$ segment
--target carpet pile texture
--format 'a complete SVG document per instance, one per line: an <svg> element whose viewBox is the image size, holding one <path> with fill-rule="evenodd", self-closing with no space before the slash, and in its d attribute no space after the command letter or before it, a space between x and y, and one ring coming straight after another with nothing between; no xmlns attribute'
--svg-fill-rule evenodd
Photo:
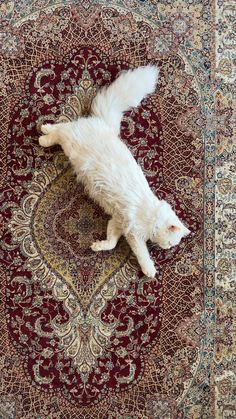
<svg viewBox="0 0 236 419"><path fill-rule="evenodd" d="M0 418L121 419L235 418L235 337L233 333L233 307L235 303L233 256L235 241L235 203L231 197L235 188L232 176L236 166L230 159L234 152L233 139L234 134L236 57L234 43L236 5L233 1L179 0L57 1L39 0L0 1L0 57L1 220L0 377ZM121 239L115 251L94 254L90 249L91 242L104 237L108 218L99 207L88 198L59 147L43 149L37 144L41 125L46 122L67 121L89 114L91 102L99 87L110 84L122 70L149 64L156 64L160 69L160 78L156 92L144 101L141 106L126 113L122 121L121 136L143 169L153 191L173 205L177 213L193 233L176 248L165 251L149 246L157 267L156 279L148 279L142 273L125 240Z"/></svg>

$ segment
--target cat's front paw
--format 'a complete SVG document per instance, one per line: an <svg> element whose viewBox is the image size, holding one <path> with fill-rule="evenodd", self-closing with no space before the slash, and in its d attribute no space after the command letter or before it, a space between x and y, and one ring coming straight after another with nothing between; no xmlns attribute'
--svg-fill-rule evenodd
<svg viewBox="0 0 236 419"><path fill-rule="evenodd" d="M150 262L145 264L145 265L142 266L142 271L146 276L150 278L154 278L156 274L156 269L154 264L151 260Z"/></svg>
<svg viewBox="0 0 236 419"><path fill-rule="evenodd" d="M103 242L101 241L96 241L91 245L91 249L95 252L104 250Z"/></svg>

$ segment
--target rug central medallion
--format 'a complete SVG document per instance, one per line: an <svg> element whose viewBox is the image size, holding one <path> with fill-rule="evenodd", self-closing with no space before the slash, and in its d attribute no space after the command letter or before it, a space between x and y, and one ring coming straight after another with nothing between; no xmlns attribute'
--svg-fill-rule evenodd
<svg viewBox="0 0 236 419"><path fill-rule="evenodd" d="M51 183L44 194L39 200L32 218L32 230L35 245L39 253L51 270L58 274L64 279L74 292L83 306L87 305L95 291L113 274L124 265L130 253L129 247L123 238L119 243L115 252L104 252L98 255L91 251L90 246L94 241L103 237L106 231L106 226L109 218L86 196L81 185L78 184L71 168L69 166Z"/></svg>

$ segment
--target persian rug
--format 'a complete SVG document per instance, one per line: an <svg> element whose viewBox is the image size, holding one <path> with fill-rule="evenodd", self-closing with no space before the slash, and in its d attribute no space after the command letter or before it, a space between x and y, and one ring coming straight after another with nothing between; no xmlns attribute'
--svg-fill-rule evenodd
<svg viewBox="0 0 236 419"><path fill-rule="evenodd" d="M233 200L235 163L229 160L234 151L235 86L236 64L235 43L236 5L233 1L179 0L57 1L8 0L0 2L0 43L1 65L0 74L1 118L1 230L0 369L1 375L0 418L128 419L227 418L235 417L235 343L233 331L233 307L235 300L233 285L233 255L236 231ZM112 82L120 71L150 63L160 67L160 78L156 92L144 101L140 107L124 114L120 135L144 171L151 187L158 197L166 199L193 233L177 247L166 251L149 248L158 270L155 280L143 275L125 240L121 239L115 250L96 254L89 249L92 241L104 237L108 218L98 206L87 197L60 148L43 149L38 145L41 123L72 120L79 116L89 114L91 102L98 88Z"/></svg>

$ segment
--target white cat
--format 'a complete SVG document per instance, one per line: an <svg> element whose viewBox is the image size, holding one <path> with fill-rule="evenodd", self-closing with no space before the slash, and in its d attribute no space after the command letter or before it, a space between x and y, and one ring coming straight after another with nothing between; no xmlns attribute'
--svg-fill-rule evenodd
<svg viewBox="0 0 236 419"><path fill-rule="evenodd" d="M158 76L158 69L153 66L147 66L124 72L108 87L101 89L93 100L91 111L91 116L80 118L74 122L42 125L41 130L45 134L38 139L41 146L48 147L56 144L60 144L75 170L78 181L83 183L87 192L111 217L107 227L107 239L93 243L91 247L93 251L110 250L115 247L121 235L125 236L139 263L144 274L150 277L155 277L156 270L145 243L148 239L165 249L178 245L181 239L190 233L166 201L158 199L151 190L143 173L128 148L119 138L120 126L123 113L131 107L138 106L143 98L154 91Z"/></svg>

